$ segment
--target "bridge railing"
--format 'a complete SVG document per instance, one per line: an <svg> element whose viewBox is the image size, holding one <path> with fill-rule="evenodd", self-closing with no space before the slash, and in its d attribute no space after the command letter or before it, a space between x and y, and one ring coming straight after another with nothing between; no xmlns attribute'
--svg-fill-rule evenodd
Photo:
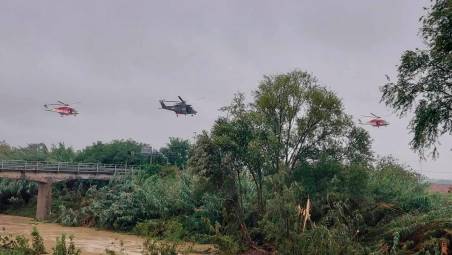
<svg viewBox="0 0 452 255"><path fill-rule="evenodd" d="M139 167L133 166L121 165L109 164L87 163L58 162L38 161L5 160L4 160L0 160L0 171L22 171L39 172L72 173L95 174L122 174L133 171L139 169Z"/></svg>

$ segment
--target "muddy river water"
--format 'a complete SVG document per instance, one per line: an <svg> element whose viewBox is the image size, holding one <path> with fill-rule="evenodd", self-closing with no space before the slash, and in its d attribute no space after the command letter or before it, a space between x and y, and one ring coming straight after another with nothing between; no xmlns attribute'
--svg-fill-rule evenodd
<svg viewBox="0 0 452 255"><path fill-rule="evenodd" d="M65 227L57 224L49 223L43 223L37 222L30 218L16 216L4 215L0 215L0 234L24 235L29 238L33 227L36 226L44 240L47 252L51 252L52 247L54 247L57 237L64 233L74 236L74 242L76 246L81 249L83 255L92 255L105 254L105 250L108 249L116 251L120 251L122 241L124 251L129 255L137 255L141 254L143 239L137 236L101 230L97 230L93 228L79 227ZM210 245L195 245L186 243L178 246L178 250L190 250L189 254L213 254L213 247Z"/></svg>

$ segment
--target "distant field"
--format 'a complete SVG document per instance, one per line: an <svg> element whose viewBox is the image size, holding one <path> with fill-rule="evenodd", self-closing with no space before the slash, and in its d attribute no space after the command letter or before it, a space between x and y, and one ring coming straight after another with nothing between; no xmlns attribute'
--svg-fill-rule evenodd
<svg viewBox="0 0 452 255"><path fill-rule="evenodd" d="M452 193L452 184L442 184L432 183L430 187L430 190L434 192L448 193L449 189Z"/></svg>

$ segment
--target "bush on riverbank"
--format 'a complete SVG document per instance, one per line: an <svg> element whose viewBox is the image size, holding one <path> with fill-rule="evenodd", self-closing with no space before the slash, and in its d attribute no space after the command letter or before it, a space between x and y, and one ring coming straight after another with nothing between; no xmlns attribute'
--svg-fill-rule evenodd
<svg viewBox="0 0 452 255"><path fill-rule="evenodd" d="M35 183L23 180L13 181L15 180L0 179L0 212L7 210L13 210L19 208L23 209L34 202L34 199L37 194L37 184Z"/></svg>
<svg viewBox="0 0 452 255"><path fill-rule="evenodd" d="M425 252L435 253L441 240L452 241L452 224L450 218L452 214L451 201L428 192L422 178L391 159L383 159L373 165L346 165L340 162L323 160L313 163L306 163L298 168L290 175L269 177L264 185L266 209L264 214L258 215L257 193L251 175L240 173L241 204L245 215L245 228L234 228L235 215L226 210L231 198L227 190L219 190L215 179L207 179L191 171L182 171L170 166L153 166L151 171L146 171L105 183L78 181L56 185L58 196L54 200L55 205L59 205L59 210L53 210L55 219L60 223L73 226L84 225L124 231L131 231L160 240L183 240L217 244L225 254L234 254L247 247L250 240L254 244L267 246L271 243L282 254L291 254L296 251L311 254L315 251L322 253L335 251L350 254L362 254L374 251ZM308 225L305 232L300 230L295 208L299 204L303 205L309 196L313 204L312 219L315 225ZM25 182L3 181L4 190L10 190L8 194L20 194L32 186ZM34 248L26 247L23 238L10 243L8 254L20 254ZM12 246L16 253L10 252Z"/></svg>
<svg viewBox="0 0 452 255"><path fill-rule="evenodd" d="M243 203L246 209L246 227L251 241L262 245L270 243L282 254L291 254L297 251L309 254L317 250L321 255L328 251L344 252L348 254L361 254L391 247L408 252L417 249L434 252L436 246L441 240L449 238L448 232L451 227L446 214L452 212L447 200L437 195L428 193L422 178L392 160L384 159L373 166L345 166L338 163L317 162L294 172L292 186L284 188L278 195L266 200L267 210L260 220L256 222L256 205L253 201L256 197L256 191L243 180L250 177L242 176ZM83 207L61 210L58 217L68 217L81 220L74 223L69 221L72 226L92 221L93 226L111 229L131 231L160 240L180 240L215 243L224 251L231 254L237 253L239 249L245 249L247 240L243 239L244 233L230 231L230 215L223 209L228 198L216 192L202 192L208 183L187 173L164 170L165 174L156 173L152 174L143 173L115 181L101 188L91 187L83 197ZM308 224L306 232L301 231L295 208L309 197L313 205L312 215L313 225ZM446 216L437 218L443 223L433 224L435 214ZM278 179L271 180L274 189L281 185ZM410 220L408 229L401 229L401 223ZM421 240L413 240L419 231L423 232ZM417 242L419 246L413 246L410 242ZM399 235L396 243L394 237ZM385 233L383 237L377 233Z"/></svg>
<svg viewBox="0 0 452 255"><path fill-rule="evenodd" d="M35 227L30 235L32 236L31 245L29 240L25 237L20 235L13 238L11 235L0 234L0 255L35 255L46 254L46 250L44 246L43 239Z"/></svg>
<svg viewBox="0 0 452 255"><path fill-rule="evenodd" d="M59 237L57 237L55 246L53 249L52 255L80 255L81 253L80 249L76 248L74 243L73 240L74 236L69 236L69 240L67 243L66 239L66 236L67 235L63 234Z"/></svg>

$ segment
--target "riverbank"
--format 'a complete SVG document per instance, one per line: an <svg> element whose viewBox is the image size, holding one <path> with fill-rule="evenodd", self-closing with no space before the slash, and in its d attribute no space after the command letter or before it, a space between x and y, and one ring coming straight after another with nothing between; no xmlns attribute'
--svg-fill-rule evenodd
<svg viewBox="0 0 452 255"><path fill-rule="evenodd" d="M55 246L57 237L64 233L74 236L74 242L77 247L81 249L83 255L96 255L105 254L106 249L117 251L121 251L121 242L123 250L129 255L140 255L144 239L138 236L102 230L97 230L92 228L80 227L67 227L52 223L43 223L34 221L34 219L20 216L0 215L0 234L23 235L29 237L34 225L42 236L48 252ZM178 246L180 250L191 250L188 254L196 255L201 254L214 254L214 247L211 245L199 245L201 244L192 245L187 243Z"/></svg>

